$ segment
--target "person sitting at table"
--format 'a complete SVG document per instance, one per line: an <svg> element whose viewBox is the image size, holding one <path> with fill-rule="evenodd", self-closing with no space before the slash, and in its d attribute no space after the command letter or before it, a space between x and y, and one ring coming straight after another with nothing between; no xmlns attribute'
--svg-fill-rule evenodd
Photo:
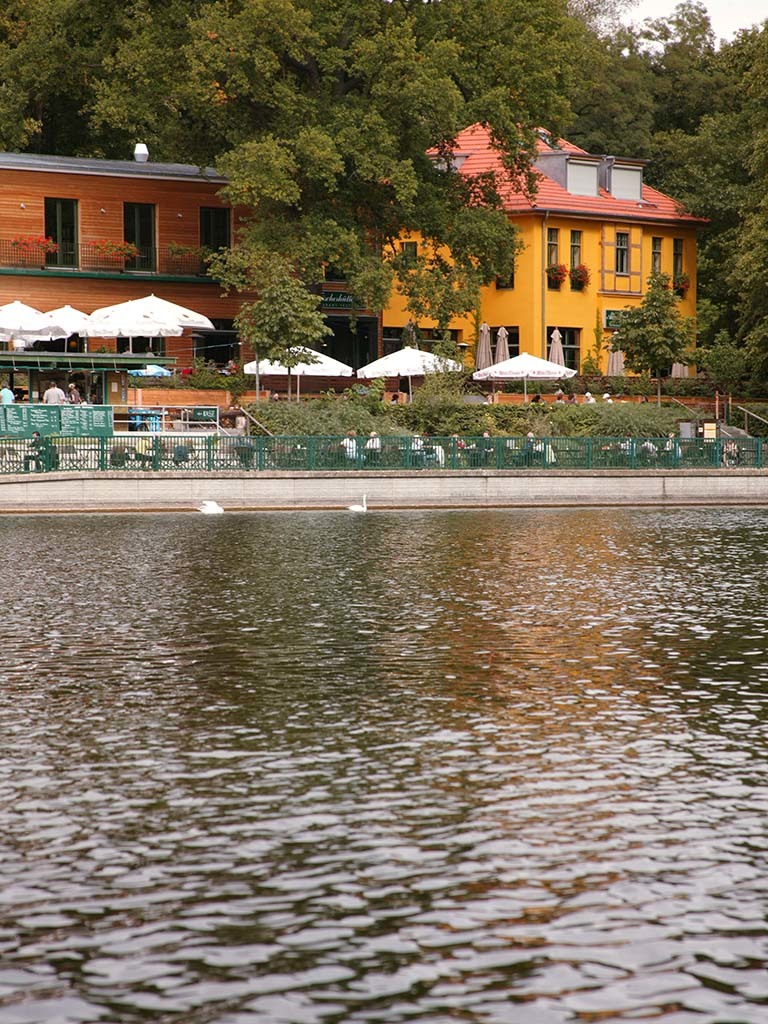
<svg viewBox="0 0 768 1024"><path fill-rule="evenodd" d="M495 443L488 431L484 431L482 437L481 446L482 460L485 465L489 464L493 461L495 453Z"/></svg>
<svg viewBox="0 0 768 1024"><path fill-rule="evenodd" d="M45 461L44 457L45 449L45 442L38 431L34 431L29 444L29 454L25 455L24 460L24 471L28 473L33 464L36 472L42 472L45 467Z"/></svg>
<svg viewBox="0 0 768 1024"><path fill-rule="evenodd" d="M379 463L381 454L381 439L375 430L370 432L368 439L365 444L365 458L366 462L374 465Z"/></svg>
<svg viewBox="0 0 768 1024"><path fill-rule="evenodd" d="M151 467L153 456L153 439L142 435L137 440L135 446L135 460L143 467ZM147 423L142 423L140 427L140 431L149 432L149 427Z"/></svg>
<svg viewBox="0 0 768 1024"><path fill-rule="evenodd" d="M355 460L357 456L357 446L356 433L354 430L350 430L341 442L341 446L345 451L346 458L351 461Z"/></svg>

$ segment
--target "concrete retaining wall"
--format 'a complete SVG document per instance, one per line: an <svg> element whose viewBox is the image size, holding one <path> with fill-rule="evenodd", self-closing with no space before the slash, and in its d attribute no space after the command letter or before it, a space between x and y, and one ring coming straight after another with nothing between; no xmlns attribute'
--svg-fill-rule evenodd
<svg viewBox="0 0 768 1024"><path fill-rule="evenodd" d="M169 473L133 472L28 474L0 478L0 512L83 511L128 510L132 511L193 510L204 499L217 501L227 509L253 509L342 508L361 501L364 492L370 508L463 507L504 507L594 505L768 504L768 470L733 470L697 471L634 471L606 470L576 473L568 471L441 471L326 473Z"/></svg>

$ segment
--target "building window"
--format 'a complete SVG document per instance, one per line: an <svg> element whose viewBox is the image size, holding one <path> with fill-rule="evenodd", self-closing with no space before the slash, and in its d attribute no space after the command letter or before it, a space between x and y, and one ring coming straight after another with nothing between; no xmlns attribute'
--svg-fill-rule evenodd
<svg viewBox="0 0 768 1024"><path fill-rule="evenodd" d="M230 224L230 209L217 207L200 207L200 246L215 251L229 248L231 243Z"/></svg>
<svg viewBox="0 0 768 1024"><path fill-rule="evenodd" d="M45 216L45 236L51 238L57 245L57 250L46 254L46 265L73 267L78 266L77 225L77 200L71 199L45 198L44 204Z"/></svg>
<svg viewBox="0 0 768 1024"><path fill-rule="evenodd" d="M214 363L220 366L225 366L231 360L237 361L240 357L240 341L232 319L211 318L215 330L202 332L193 335L195 343L195 358Z"/></svg>
<svg viewBox="0 0 768 1024"><path fill-rule="evenodd" d="M578 371L580 367L580 340L581 328L557 327L561 336L565 365L569 368L574 369ZM551 338L551 334L555 329L555 325L551 325L546 328L547 339Z"/></svg>
<svg viewBox="0 0 768 1024"><path fill-rule="evenodd" d="M547 268L552 268L559 265L559 229L553 228L547 229L547 255L546 264ZM547 287L551 290L559 290L562 278L547 269Z"/></svg>
<svg viewBox="0 0 768 1024"><path fill-rule="evenodd" d="M403 262L406 266L412 266L416 265L418 248L417 243L412 241L401 242L401 251Z"/></svg>
<svg viewBox="0 0 768 1024"><path fill-rule="evenodd" d="M116 341L117 354L151 355L156 356L165 356L165 337L142 337L136 336L131 338L125 337L118 337Z"/></svg>
<svg viewBox="0 0 768 1024"><path fill-rule="evenodd" d="M505 290L514 289L515 285L515 274L514 269L509 275L496 277L495 281L496 289L499 290Z"/></svg>
<svg viewBox="0 0 768 1024"><path fill-rule="evenodd" d="M570 265L572 269L578 266L582 263L582 230L572 230L570 234Z"/></svg>
<svg viewBox="0 0 768 1024"><path fill-rule="evenodd" d="M332 264L326 264L324 267L324 279L326 282L341 283L345 283L347 280L347 276L344 270Z"/></svg>
<svg viewBox="0 0 768 1024"><path fill-rule="evenodd" d="M136 257L125 261L126 269L133 270L151 271L155 269L155 208L153 204L130 203L124 203L124 240L136 246L140 254Z"/></svg>
<svg viewBox="0 0 768 1024"><path fill-rule="evenodd" d="M653 274L661 273L662 269L662 237L652 237L651 256L651 270Z"/></svg>
<svg viewBox="0 0 768 1024"><path fill-rule="evenodd" d="M558 264L559 260L559 229L553 228L547 229L547 266L552 266Z"/></svg>
<svg viewBox="0 0 768 1024"><path fill-rule="evenodd" d="M683 273L683 239L679 238L673 238L673 278L679 278Z"/></svg>
<svg viewBox="0 0 768 1024"><path fill-rule="evenodd" d="M615 273L621 275L629 275L629 232L616 232L615 257Z"/></svg>

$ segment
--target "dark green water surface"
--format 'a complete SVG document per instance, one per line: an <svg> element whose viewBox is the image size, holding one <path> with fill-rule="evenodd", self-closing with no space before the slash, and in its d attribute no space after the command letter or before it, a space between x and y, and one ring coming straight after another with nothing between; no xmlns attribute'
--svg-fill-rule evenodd
<svg viewBox="0 0 768 1024"><path fill-rule="evenodd" d="M188 516L0 518L4 578L0 629L0 1024L329 1024L382 1022L576 1024L651 1021L663 1024L764 1024L768 1018L768 624L768 511L691 509Z"/></svg>

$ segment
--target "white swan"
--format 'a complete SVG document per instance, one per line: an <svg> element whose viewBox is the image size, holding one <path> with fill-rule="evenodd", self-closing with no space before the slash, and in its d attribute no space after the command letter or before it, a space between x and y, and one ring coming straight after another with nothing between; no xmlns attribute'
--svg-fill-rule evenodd
<svg viewBox="0 0 768 1024"><path fill-rule="evenodd" d="M362 504L354 504L347 507L349 511L358 512L367 512L367 497L365 493L362 500Z"/></svg>
<svg viewBox="0 0 768 1024"><path fill-rule="evenodd" d="M204 514L223 514L224 510L217 502L210 500L204 500L198 508L198 511Z"/></svg>

